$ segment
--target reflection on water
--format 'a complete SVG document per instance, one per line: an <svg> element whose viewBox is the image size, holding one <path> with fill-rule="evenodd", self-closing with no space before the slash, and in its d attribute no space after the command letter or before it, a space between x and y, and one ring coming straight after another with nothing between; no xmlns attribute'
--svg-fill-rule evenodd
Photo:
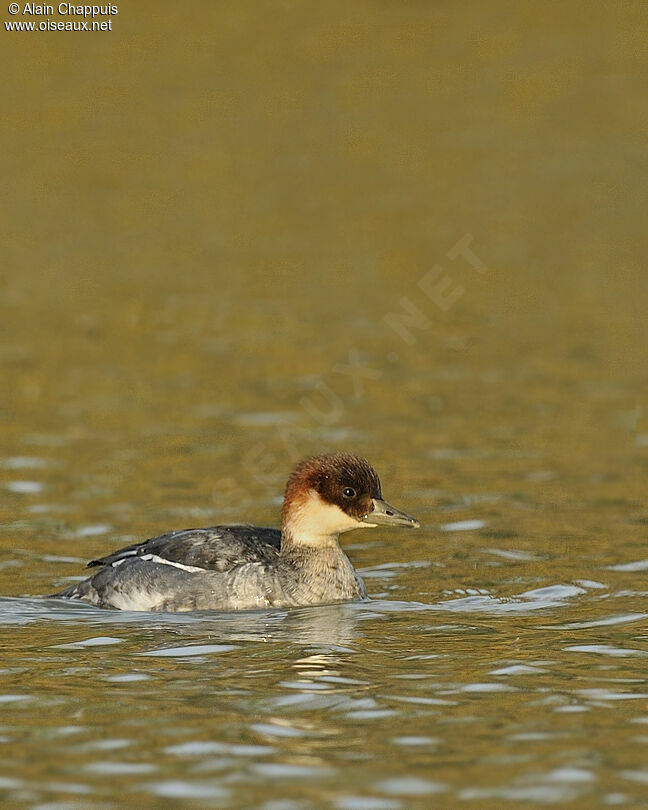
<svg viewBox="0 0 648 810"><path fill-rule="evenodd" d="M609 586L591 588L553 584L502 598L484 593L429 603L388 600L268 612L180 614L145 614L111 611L49 599L0 599L0 625L14 634L4 662L3 712L6 761L31 776L2 778L0 790L20 801L63 800L75 807L110 794L105 777L119 776L121 788L133 803L149 796L201 801L211 805L262 806L265 790L304 807L324 791L333 807L424 806L434 794L447 793L448 801L556 803L605 795L626 805L642 794L642 725L648 698L643 662L648 646L641 632L644 614L609 614ZM613 727L631 747L613 753L605 768L590 753L592 729ZM461 743L465 728L482 730L466 751ZM394 566L396 577L406 581L410 569L404 564ZM564 622L575 616L597 616L596 621ZM60 775L54 780L37 777L50 768Z"/></svg>
<svg viewBox="0 0 648 810"><path fill-rule="evenodd" d="M257 810L383 810L550 805L639 807L648 803L647 462L645 150L646 25L643 4L336 3L259 3L198 4L190 16L181 5L121 4L109 37L5 36L3 154L8 162L0 305L0 804L46 810L140 807L242 807ZM84 561L169 529L242 521L275 526L285 478L297 456L343 449L366 455L380 472L385 496L423 520L418 533L358 532L343 539L373 598L368 603L249 613L143 614L109 611L41 597L82 576Z"/></svg>

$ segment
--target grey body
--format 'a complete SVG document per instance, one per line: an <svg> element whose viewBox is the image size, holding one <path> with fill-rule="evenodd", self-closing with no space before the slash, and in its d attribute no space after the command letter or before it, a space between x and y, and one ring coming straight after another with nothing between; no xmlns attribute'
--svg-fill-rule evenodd
<svg viewBox="0 0 648 810"><path fill-rule="evenodd" d="M213 609L229 610L310 605L367 598L365 586L337 541L316 546L295 544L277 530L248 526L218 526L209 528L172 532L120 550L90 564L103 567L87 579L60 592L55 596L86 601L101 607L131 610L183 611Z"/></svg>
<svg viewBox="0 0 648 810"><path fill-rule="evenodd" d="M314 605L368 598L365 586L339 545L338 538L342 532L380 525L418 527L418 521L383 501L378 475L367 461L359 457L342 453L311 458L299 463L288 480L282 511L282 531L245 525L222 526L173 532L121 549L88 565L102 567L96 574L54 596L83 600L101 607L134 610L186 611L212 609L227 610Z"/></svg>

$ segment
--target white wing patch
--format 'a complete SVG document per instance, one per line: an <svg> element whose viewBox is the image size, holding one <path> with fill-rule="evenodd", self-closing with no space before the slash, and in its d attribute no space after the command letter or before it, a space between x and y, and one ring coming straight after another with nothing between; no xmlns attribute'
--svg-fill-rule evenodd
<svg viewBox="0 0 648 810"><path fill-rule="evenodd" d="M177 562L171 561L154 554L147 554L145 555L141 555L140 559L160 564L168 565L185 571L194 573L199 572L205 572L207 569L199 567L187 565ZM124 562L121 560L117 562Z"/></svg>

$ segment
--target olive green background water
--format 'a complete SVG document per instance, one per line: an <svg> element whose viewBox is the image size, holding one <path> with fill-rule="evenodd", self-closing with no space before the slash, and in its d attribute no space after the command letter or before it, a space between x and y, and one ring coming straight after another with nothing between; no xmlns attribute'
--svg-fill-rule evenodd
<svg viewBox="0 0 648 810"><path fill-rule="evenodd" d="M639 807L648 802L647 478L648 438L646 230L648 99L647 11L644 3L261 2L120 3L109 33L2 32L0 350L0 792L5 806L41 808L202 807L369 810L550 805ZM38 598L82 575L85 560L171 528L242 521L276 526L283 484L295 460L308 453L342 449L366 455L381 473L385 497L422 520L419 532L374 530L345 536L344 544L372 594L372 603L249 614L156 615L110 612Z"/></svg>

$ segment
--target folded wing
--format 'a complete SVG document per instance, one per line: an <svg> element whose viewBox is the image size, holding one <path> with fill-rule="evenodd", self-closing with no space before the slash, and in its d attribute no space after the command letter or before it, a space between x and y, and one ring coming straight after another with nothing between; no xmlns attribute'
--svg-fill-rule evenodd
<svg viewBox="0 0 648 810"><path fill-rule="evenodd" d="M239 565L250 562L268 562L278 557L281 540L280 530L242 525L230 525L196 529L191 529L172 532L123 548L104 557L89 562L87 566L112 566L130 558L139 557L149 558L155 557L185 566L223 572L228 571Z"/></svg>

